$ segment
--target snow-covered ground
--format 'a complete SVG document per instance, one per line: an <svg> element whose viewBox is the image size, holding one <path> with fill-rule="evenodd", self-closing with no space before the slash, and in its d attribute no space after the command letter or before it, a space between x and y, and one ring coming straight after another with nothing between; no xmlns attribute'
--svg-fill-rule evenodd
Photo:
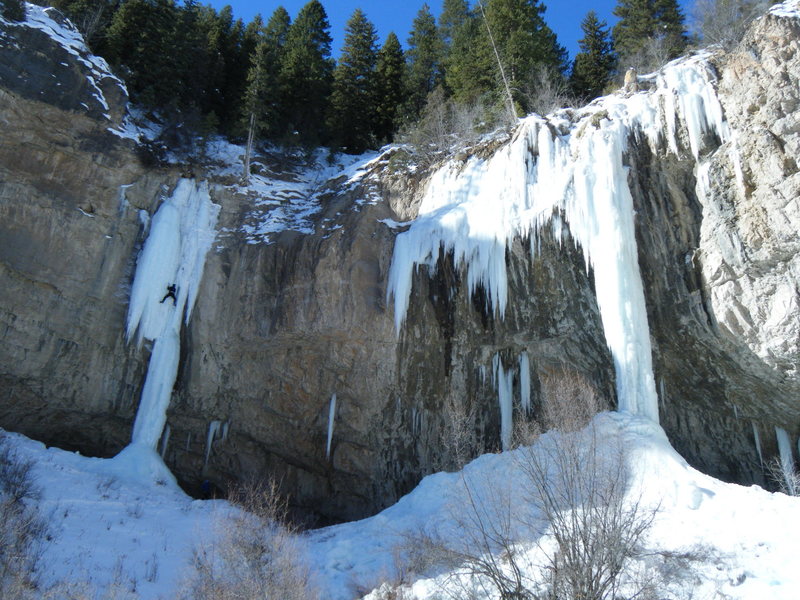
<svg viewBox="0 0 800 600"><path fill-rule="evenodd" d="M288 230L306 234L315 233L314 216L320 212L322 199L330 183L336 182L338 191L345 190L359 183L382 155L376 151L358 155L337 154L331 155L325 149L319 149L310 156L291 156L284 150L272 152L268 150L262 155L254 157L251 168L251 176L246 184L240 181L245 147L220 139L209 144L207 155L212 176L222 179L228 178L238 182L229 186L234 192L251 200L253 204L244 217L241 232L249 244L269 243L275 233ZM364 204L377 202L379 197L365 188L364 196L355 203L356 207ZM281 157L279 169L274 172L269 164L272 155ZM334 230L337 224L323 222L317 225L324 230Z"/></svg>
<svg viewBox="0 0 800 600"><path fill-rule="evenodd" d="M89 458L42 445L16 434L5 436L20 458L34 461L33 476L42 493L37 509L47 518L49 540L45 543L41 570L42 584L77 583L101 598L107 597L108 585L141 599L174 598L180 585L191 575L192 550L213 543L220 524L234 514L226 501L193 500L158 475L142 473L143 457L105 459ZM692 469L669 445L660 427L643 418L619 413L603 413L593 421L601 449L623 447L632 476L629 498L659 508L647 543L650 569L676 556L686 559L667 581L663 597L795 600L800 586L800 571L796 568L800 547L800 499L749 487L723 483ZM306 533L312 575L324 599L351 599L388 581L398 583L408 539L421 530L436 531L454 543L466 534L456 515L467 512L465 480L478 498L501 491L507 493L516 516L536 511L528 499L520 462L526 448L478 457L460 473L438 473L425 478L418 487L393 506L370 518ZM428 575L404 572L410 598L428 599L454 583L452 579L434 565ZM547 539L534 534L520 539L527 566L541 564ZM558 433L541 436L534 451L553 442Z"/></svg>

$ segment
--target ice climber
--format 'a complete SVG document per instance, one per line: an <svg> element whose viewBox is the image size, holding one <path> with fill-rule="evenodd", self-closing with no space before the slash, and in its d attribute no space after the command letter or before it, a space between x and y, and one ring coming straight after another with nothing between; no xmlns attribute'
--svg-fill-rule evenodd
<svg viewBox="0 0 800 600"><path fill-rule="evenodd" d="M173 306L177 306L176 289L176 284L170 284L167 288L167 294L162 299L159 303L164 303L168 298L172 298L173 302Z"/></svg>

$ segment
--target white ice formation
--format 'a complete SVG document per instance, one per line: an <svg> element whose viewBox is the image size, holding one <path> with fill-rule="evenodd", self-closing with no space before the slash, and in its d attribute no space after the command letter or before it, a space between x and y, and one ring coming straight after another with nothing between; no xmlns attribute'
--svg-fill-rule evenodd
<svg viewBox="0 0 800 600"><path fill-rule="evenodd" d="M129 341L136 335L138 341L149 340L153 345L146 378L133 430L132 443L155 449L166 421L166 412L178 370L181 322L189 322L203 273L206 255L214 240L216 222L220 207L210 201L207 183L197 185L193 180L181 179L171 196L164 201L152 219L149 235L139 256L129 304L127 327L127 337ZM169 285L176 286L175 300L166 297Z"/></svg>
<svg viewBox="0 0 800 600"><path fill-rule="evenodd" d="M336 395L334 392L330 398L326 446L326 458L330 460L335 418L336 408Z"/></svg>
<svg viewBox="0 0 800 600"><path fill-rule="evenodd" d="M534 115L521 121L511 141L488 159L473 157L464 163L451 161L432 175L415 221L396 240L386 296L394 298L396 328L399 335L408 308L414 271L418 265L426 265L433 273L441 250L453 254L457 268L464 267L470 295L480 286L485 290L491 309L502 319L508 300L506 248L515 237L535 238L548 225L559 240L563 227L582 250L587 268L592 267L605 336L615 364L619 410L644 416L658 423L658 401L653 377L650 338L636 245L633 203L623 159L631 135L646 140L655 152L679 152L681 132L688 138L690 154L698 160L707 132L724 141L730 136L714 86L714 77L705 57L700 55L668 64L653 80L654 89L627 97L620 95L606 97L579 111L571 121L560 113L547 119ZM537 243L531 243L532 253L536 253Z"/></svg>
<svg viewBox="0 0 800 600"><path fill-rule="evenodd" d="M505 371L499 354L495 354L493 361L493 375L494 381L497 387L500 414L501 434L501 445L503 450L507 450L511 448L513 425L513 383L514 373L513 369Z"/></svg>

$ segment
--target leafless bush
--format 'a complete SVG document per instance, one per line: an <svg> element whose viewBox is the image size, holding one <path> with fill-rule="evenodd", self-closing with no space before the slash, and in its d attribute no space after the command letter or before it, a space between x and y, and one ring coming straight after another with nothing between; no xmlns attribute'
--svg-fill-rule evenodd
<svg viewBox="0 0 800 600"><path fill-rule="evenodd" d="M470 103L460 103L448 98L442 88L437 88L429 95L425 108L417 121L404 129L398 136L399 141L410 146L423 164L430 164L441 154L447 152L457 152L475 143L485 134L491 132L505 124L503 110L490 102L481 100Z"/></svg>
<svg viewBox="0 0 800 600"><path fill-rule="evenodd" d="M673 45L670 39L665 36L654 36L647 39L638 52L631 54L622 55L619 62L620 68L617 75L617 84L622 86L624 76L628 69L634 68L638 74L646 74L656 71L662 67L673 58L671 51Z"/></svg>
<svg viewBox="0 0 800 600"><path fill-rule="evenodd" d="M702 39L705 45L719 44L727 50L732 49L743 37L750 23L756 18L765 12L772 2L768 0L696 0L693 9L693 27Z"/></svg>
<svg viewBox="0 0 800 600"><path fill-rule="evenodd" d="M545 580L551 598L584 598L598 600L616 597L623 573L630 560L642 551L641 544L655 517L655 511L646 508L636 499L626 499L629 477L622 446L609 440L601 445L593 416L607 407L589 382L578 375L556 370L541 377L543 398L542 417L544 429L559 432L544 439L538 444L520 449L518 464L525 477L525 495L549 529L539 543L546 557Z"/></svg>
<svg viewBox="0 0 800 600"><path fill-rule="evenodd" d="M442 422L440 441L434 461L434 470L457 470L462 468L474 455L476 444L475 425L477 414L475 403L469 403L464 397L448 397L441 410Z"/></svg>
<svg viewBox="0 0 800 600"><path fill-rule="evenodd" d="M791 496L800 496L800 471L794 468L793 465L784 463L779 457L774 457L767 465L767 474L778 486L781 492Z"/></svg>
<svg viewBox="0 0 800 600"><path fill-rule="evenodd" d="M545 65L539 65L532 73L523 91L524 101L527 109L540 115L546 115L558 109L576 105L575 100L570 92L566 79L554 69Z"/></svg>
<svg viewBox="0 0 800 600"><path fill-rule="evenodd" d="M18 456L12 449L4 434L0 434L0 497L0 598L35 598L37 589L36 578L36 568L41 556L42 549L40 543L45 534L45 523L31 501L38 499L40 494L31 472L33 463Z"/></svg>
<svg viewBox="0 0 800 600"><path fill-rule="evenodd" d="M436 531L414 535L408 545L451 573L442 590L453 598L468 598L476 589L491 590L503 600L523 600L535 598L605 600L614 599L625 583L627 591L637 584L627 573L633 560L642 556L642 543L657 513L628 494L629 476L622 447L604 439L602 445L593 416L605 406L589 383L574 375L559 371L542 377L543 396L542 423L554 434L540 437L535 445L517 449L516 465L521 476L514 481L475 481L463 475L463 502L452 509L451 519L459 533L457 537ZM532 564L532 545L537 545L544 563Z"/></svg>
<svg viewBox="0 0 800 600"><path fill-rule="evenodd" d="M477 480L463 475L463 502L453 506L449 512L452 529L448 532L434 528L416 531L407 535L403 542L403 557L418 575L447 572L441 586L441 594L454 600L471 599L496 594L503 600L522 600L532 598L530 590L532 566L526 561L510 486L498 486L495 481Z"/></svg>
<svg viewBox="0 0 800 600"><path fill-rule="evenodd" d="M218 540L213 545L196 548L194 555L194 570L185 587L183 598L201 600L205 599L224 600L264 598L280 598L284 600L308 600L319 597L312 583L304 549L296 528L288 522L286 500L281 496L277 482L239 487L231 493L230 500L241 508L242 512L218 521Z"/></svg>
<svg viewBox="0 0 800 600"><path fill-rule="evenodd" d="M609 408L608 402L599 396L594 386L587 380L579 374L562 369L556 369L543 373L540 377L543 401L540 418L544 430L556 430L562 432L575 432L587 426L595 415Z"/></svg>

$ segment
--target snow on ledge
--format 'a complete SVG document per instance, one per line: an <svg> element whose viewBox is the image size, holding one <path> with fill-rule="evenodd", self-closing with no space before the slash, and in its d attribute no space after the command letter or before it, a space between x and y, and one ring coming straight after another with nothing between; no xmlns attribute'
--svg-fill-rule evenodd
<svg viewBox="0 0 800 600"><path fill-rule="evenodd" d="M785 18L800 18L800 0L785 0L785 1L775 5L770 8L768 14Z"/></svg>

